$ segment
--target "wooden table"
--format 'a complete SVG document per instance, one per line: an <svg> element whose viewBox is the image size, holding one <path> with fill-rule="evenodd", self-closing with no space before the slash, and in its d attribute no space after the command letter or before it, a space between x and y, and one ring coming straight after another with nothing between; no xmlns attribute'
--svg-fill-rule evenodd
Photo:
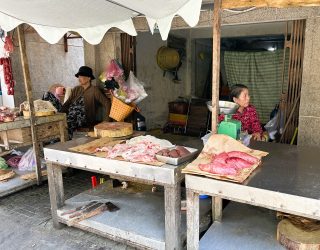
<svg viewBox="0 0 320 250"><path fill-rule="evenodd" d="M32 144L31 132L30 127L30 119L26 119L23 117L18 117L15 121L11 122L4 123L0 123L0 135L2 139L0 146L7 150ZM36 117L35 119L35 123L39 142L47 141L54 138L59 138L63 142L67 139L65 138L66 132L66 114L62 113L58 113L50 116Z"/></svg>
<svg viewBox="0 0 320 250"><path fill-rule="evenodd" d="M207 230L213 233L210 237L203 237L199 244L199 233L198 229L199 225L198 217L199 211L199 194L207 194L213 196L215 202L214 221L221 221L222 217L222 208L221 204L222 198L238 202L310 218L320 220L320 169L319 165L320 159L320 152L319 148L313 147L301 147L282 144L256 142L249 147L269 152L268 156L263 158L262 162L262 166L255 171L244 184L240 184L187 174L185 177L187 192L187 242L188 249L195 249L204 248L206 244L205 240L212 239L215 231L218 233L222 230L230 232L232 231L223 227L224 223L215 222L212 226L212 230ZM228 212L230 216L225 218L228 221L230 217L237 218L232 213L239 213L240 210L246 213L247 209L242 207L239 210L236 208ZM233 246L232 244L238 244L229 235L228 244L234 248L241 249L244 245ZM225 241L225 236L219 239L215 238L216 242L211 245L211 249L219 245L217 240ZM260 228L266 227L265 223L261 222ZM233 232L236 225L228 223L233 226Z"/></svg>
<svg viewBox="0 0 320 250"><path fill-rule="evenodd" d="M25 119L22 117L18 117L15 121L6 123L0 123L0 135L2 139L0 145L1 149L5 151L1 153L3 155L11 152L7 150L9 150L20 147L32 145L32 142L30 126L30 119ZM61 142L65 142L66 130L66 115L63 113L59 113L51 116L36 117L36 130L38 134L38 140L41 144L41 148L44 141L48 141L52 139L59 138ZM6 182L0 182L0 197L2 197L23 189L39 183L39 179L38 178L30 180L24 180L19 177L22 175L32 173L32 171L19 171L15 170L16 176ZM40 170L38 174L41 174Z"/></svg>
<svg viewBox="0 0 320 250"><path fill-rule="evenodd" d="M75 226L91 232L123 242L127 244L145 248L162 249L181 249L180 235L181 215L181 192L180 183L182 179L181 170L185 165L175 166L171 165L155 166L108 159L70 151L69 148L86 143L92 140L91 138L78 138L63 144L60 143L44 148L44 153L47 164L48 177L51 207L54 226L59 228L61 223L66 223L65 218L60 214L72 203L72 199L65 202L61 167L69 167L114 176L120 179L149 184L156 184L164 187L164 208L159 207L161 203L152 202L154 198L147 196L143 199L136 196L129 204L139 204L140 208L136 206L131 212L123 213L127 209L125 205L120 206L119 212L124 214L118 218L119 222L115 224L108 224L112 219L100 221L88 220L78 223ZM156 228L164 222L163 235L158 237L153 234L154 227ZM144 221L150 223L151 219L154 223L146 228L146 232L138 232L143 227ZM140 218L137 212L141 209L147 213L144 217ZM128 229L131 220L134 220L136 229L132 228ZM110 195L111 199L120 199L119 197ZM87 194L77 198L87 197L89 199ZM164 212L164 219L162 216L160 212ZM119 200L112 200L116 202L123 202ZM147 210L145 206L150 206ZM121 226L126 227L126 229L121 228Z"/></svg>

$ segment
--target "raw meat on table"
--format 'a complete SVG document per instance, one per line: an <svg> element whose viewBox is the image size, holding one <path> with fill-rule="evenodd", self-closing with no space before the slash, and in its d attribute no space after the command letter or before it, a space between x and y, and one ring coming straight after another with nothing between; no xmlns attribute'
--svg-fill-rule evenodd
<svg viewBox="0 0 320 250"><path fill-rule="evenodd" d="M230 157L226 159L226 164L229 165L238 170L251 167L252 165L253 164L241 158L235 157Z"/></svg>
<svg viewBox="0 0 320 250"><path fill-rule="evenodd" d="M180 146L176 146L175 148L170 150L168 149L162 149L155 154L167 157L176 158L183 157L191 153L190 152L190 151L185 148L186 147Z"/></svg>
<svg viewBox="0 0 320 250"><path fill-rule="evenodd" d="M219 154L211 156L211 162L206 164L200 164L198 165L199 169L203 171L221 175L235 175L239 173L242 169L251 167L255 164L259 162L259 159L248 154L243 152L237 151L233 151L229 152L223 152Z"/></svg>
<svg viewBox="0 0 320 250"><path fill-rule="evenodd" d="M162 143L167 144L171 142L164 142L159 139L155 138L155 139L150 136L141 137L139 136L128 141L124 144L118 144L112 147L105 147L97 148L96 151L101 152L105 152L107 153L106 157L112 159L117 157L121 157L126 160L132 162L156 162L155 154L163 148Z"/></svg>
<svg viewBox="0 0 320 250"><path fill-rule="evenodd" d="M243 159L253 164L258 162L260 160L255 157L243 152L237 151L231 151L227 153L228 155L228 157L234 157Z"/></svg>

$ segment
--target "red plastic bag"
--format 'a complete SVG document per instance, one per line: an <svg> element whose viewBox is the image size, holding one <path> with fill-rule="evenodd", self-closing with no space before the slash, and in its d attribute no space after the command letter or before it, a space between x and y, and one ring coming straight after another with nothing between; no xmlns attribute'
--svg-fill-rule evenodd
<svg viewBox="0 0 320 250"><path fill-rule="evenodd" d="M123 70L117 62L113 58L113 61L112 59L106 69L106 74L107 80L112 80L113 77L119 84L120 84L124 82L124 75L123 77L124 72Z"/></svg>

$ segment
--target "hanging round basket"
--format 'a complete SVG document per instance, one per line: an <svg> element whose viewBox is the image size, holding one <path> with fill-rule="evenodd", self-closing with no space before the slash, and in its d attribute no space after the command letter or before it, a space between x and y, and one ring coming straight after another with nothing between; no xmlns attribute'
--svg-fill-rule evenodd
<svg viewBox="0 0 320 250"><path fill-rule="evenodd" d="M157 63L159 67L163 70L167 70L174 69L178 67L180 62L180 56L177 50L172 48L169 48L165 46L163 46L159 48L157 54Z"/></svg>

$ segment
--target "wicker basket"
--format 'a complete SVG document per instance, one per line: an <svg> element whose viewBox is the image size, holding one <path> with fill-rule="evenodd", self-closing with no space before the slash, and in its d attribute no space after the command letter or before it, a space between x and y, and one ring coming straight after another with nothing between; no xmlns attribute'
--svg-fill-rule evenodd
<svg viewBox="0 0 320 250"><path fill-rule="evenodd" d="M110 112L109 117L117 121L122 121L132 113L136 108L134 105L130 104L130 105L123 102L117 98L113 96L112 97L112 103Z"/></svg>

